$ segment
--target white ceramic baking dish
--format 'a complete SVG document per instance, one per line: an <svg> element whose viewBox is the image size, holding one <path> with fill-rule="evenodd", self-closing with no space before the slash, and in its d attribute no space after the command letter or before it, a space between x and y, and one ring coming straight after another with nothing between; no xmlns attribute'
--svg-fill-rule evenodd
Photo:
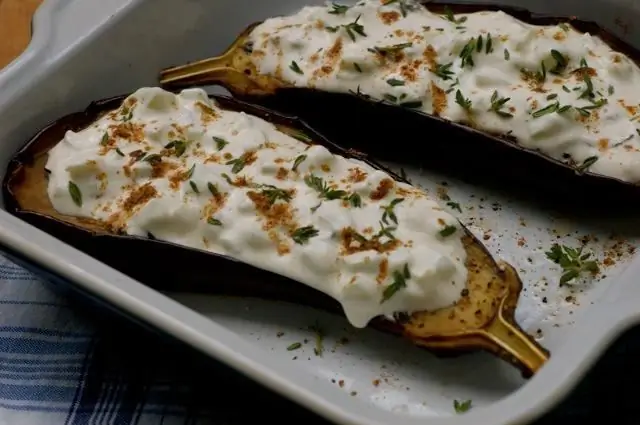
<svg viewBox="0 0 640 425"><path fill-rule="evenodd" d="M451 197L467 205L486 205L460 215L473 231L483 236L491 252L517 265L527 286L517 312L518 321L552 351L552 358L535 377L525 382L512 367L482 353L442 360L399 340L370 331L354 332L343 319L304 308L272 302L179 294L165 296L104 265L0 210L0 247L14 259L55 279L67 279L82 291L206 353L338 424L449 424L522 424L534 420L560 400L615 337L640 319L640 287L635 280L640 273L640 259L634 258L634 223L621 224L601 216L590 220L543 211L503 194L490 192L421 170L408 170L413 180L434 190L446 178ZM90 101L128 92L141 86L155 85L159 69L220 53L248 23L274 15L286 13L314 0L275 0L258 2L250 0L46 0L34 19L33 40L25 53L0 73L0 169L4 170L11 155L38 129L57 117L84 108ZM509 4L552 15L575 15L598 22L639 46L640 36L626 24L640 20L640 4L632 0L508 0ZM574 246L584 234L597 235L588 246L601 259L615 251L620 255L597 282L582 282L572 289L558 288L559 269L544 258L544 252L556 239ZM295 352L287 351L288 344L313 338L307 326L319 322L327 334L324 356L313 355L313 340ZM473 408L461 416L455 413L451 403L455 400L473 399ZM610 238L612 231L621 237Z"/></svg>

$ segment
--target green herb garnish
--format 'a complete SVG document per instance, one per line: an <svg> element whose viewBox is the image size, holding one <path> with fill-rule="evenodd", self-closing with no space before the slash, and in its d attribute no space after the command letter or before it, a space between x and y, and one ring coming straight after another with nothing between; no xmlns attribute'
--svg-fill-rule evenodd
<svg viewBox="0 0 640 425"><path fill-rule="evenodd" d="M281 199L284 202L289 202L292 198L291 193L285 190L272 185L263 185L261 190L261 194L267 198L270 204L272 204Z"/></svg>
<svg viewBox="0 0 640 425"><path fill-rule="evenodd" d="M503 118L512 118L514 114L501 110L510 99L511 98L503 98L505 97L500 98L497 91L494 92L491 98L491 106L488 110L494 112L498 115Z"/></svg>
<svg viewBox="0 0 640 425"><path fill-rule="evenodd" d="M331 32L337 32L340 28L344 28L351 40L355 42L356 40L356 34L366 38L367 35L364 30L364 27L360 24L358 22L361 16L360 14L355 20L355 21L345 25L341 25L334 27L326 27L327 30Z"/></svg>
<svg viewBox="0 0 640 425"><path fill-rule="evenodd" d="M578 111L582 116L586 117L590 116L590 111L601 107L608 103L609 102L605 99L598 99L600 100L594 102L592 103L594 104L581 107L575 107L576 111Z"/></svg>
<svg viewBox="0 0 640 425"><path fill-rule="evenodd" d="M356 71L360 73L362 73L362 70L359 64L354 62L353 65Z"/></svg>
<svg viewBox="0 0 640 425"><path fill-rule="evenodd" d="M192 190L197 194L201 193L200 192L196 184L193 180L190 180L189 183Z"/></svg>
<svg viewBox="0 0 640 425"><path fill-rule="evenodd" d="M393 282L384 289L380 303L381 304L390 299L394 295L401 289L406 287L406 280L410 279L411 277L410 271L407 264L405 264L403 271L395 270L393 273Z"/></svg>
<svg viewBox="0 0 640 425"><path fill-rule="evenodd" d="M472 105L472 103L470 99L465 98L460 90L457 90L455 99L457 104L465 110L470 112Z"/></svg>
<svg viewBox="0 0 640 425"><path fill-rule="evenodd" d="M452 63L448 63L446 64L436 64L434 69L431 70L432 74L433 73L444 80L448 80L451 79L454 74L450 69L452 65Z"/></svg>
<svg viewBox="0 0 640 425"><path fill-rule="evenodd" d="M295 243L302 245L306 243L309 239L318 235L319 231L312 226L306 226L297 229L291 233L291 237Z"/></svg>
<svg viewBox="0 0 640 425"><path fill-rule="evenodd" d="M461 67L463 68L468 65L472 68L474 65L473 54L476 48L476 39L471 39L463 48L458 56L461 58Z"/></svg>
<svg viewBox="0 0 640 425"><path fill-rule="evenodd" d="M303 72L299 66L296 61L292 61L289 68L298 74L303 75Z"/></svg>
<svg viewBox="0 0 640 425"><path fill-rule="evenodd" d="M615 89L613 85L609 85L608 88L608 93L609 95L613 95L615 93Z"/></svg>
<svg viewBox="0 0 640 425"><path fill-rule="evenodd" d="M446 225L444 228L439 231L440 236L445 237L447 237L453 234L457 231L457 227L453 225Z"/></svg>
<svg viewBox="0 0 640 425"><path fill-rule="evenodd" d="M215 197L219 196L220 193L216 185L210 182L208 182L207 185L207 187L210 193Z"/></svg>
<svg viewBox="0 0 640 425"><path fill-rule="evenodd" d="M105 132L102 137L101 140L100 144L103 146L107 146L107 145L109 141L109 136L108 132Z"/></svg>
<svg viewBox="0 0 640 425"><path fill-rule="evenodd" d="M230 160L225 163L225 165L232 165L232 169L231 170L233 174L236 174L242 171L246 165L247 159L245 155L240 156L240 157Z"/></svg>
<svg viewBox="0 0 640 425"><path fill-rule="evenodd" d="M338 15L342 15L346 13L349 10L350 6L343 5L335 3L332 3L331 7L333 8L328 12L329 14Z"/></svg>
<svg viewBox="0 0 640 425"><path fill-rule="evenodd" d="M587 158L586 158L581 165L576 168L576 172L579 173L583 173L590 167L600 159L596 156L592 156Z"/></svg>
<svg viewBox="0 0 640 425"><path fill-rule="evenodd" d="M556 63L554 67L550 71L551 73L556 74L561 74L566 68L568 64L568 62L564 55L557 50L553 49L552 48L551 53L551 54Z"/></svg>
<svg viewBox="0 0 640 425"><path fill-rule="evenodd" d="M456 19L454 15L452 10L448 7L444 7L444 12L443 19L447 20L455 24L461 24L467 21L467 17L462 17L458 19Z"/></svg>
<svg viewBox="0 0 640 425"><path fill-rule="evenodd" d="M398 220L396 215L394 211L395 206L404 201L404 198L396 198L391 201L389 205L379 207L384 210L382 217L382 222L388 225L388 220L391 220L393 223L398 224Z"/></svg>
<svg viewBox="0 0 640 425"><path fill-rule="evenodd" d="M508 61L509 59L510 61L510 54L509 49L508 51L505 47L504 52L504 59Z"/></svg>
<svg viewBox="0 0 640 425"><path fill-rule="evenodd" d="M307 159L307 155L306 155L302 154L304 155L299 155L299 156L295 158L294 163L292 167L292 171L296 172L298 167Z"/></svg>
<svg viewBox="0 0 640 425"><path fill-rule="evenodd" d="M79 188L74 182L70 181L69 180L68 186L68 190L72 200L78 207L82 207L82 194Z"/></svg>
<svg viewBox="0 0 640 425"><path fill-rule="evenodd" d="M362 205L362 200L359 194L354 193L345 198L345 200L350 203L352 207L356 208L360 208Z"/></svg>
<svg viewBox="0 0 640 425"><path fill-rule="evenodd" d="M406 42L388 46L376 46L367 50L374 53L378 53L382 55L391 54L396 54L405 49L412 46L414 44L411 42Z"/></svg>
<svg viewBox="0 0 640 425"><path fill-rule="evenodd" d="M193 176L195 169L195 165L196 167L195 163L189 170L186 175L186 178L189 179Z"/></svg>
<svg viewBox="0 0 640 425"><path fill-rule="evenodd" d="M332 200L343 198L347 195L347 192L343 190L332 189L321 177L316 176L312 174L308 174L304 179L305 184L314 190L318 192L321 199Z"/></svg>
<svg viewBox="0 0 640 425"><path fill-rule="evenodd" d="M461 207L459 203L451 201L450 201L446 203L446 205L453 209L459 211L461 214L462 212Z"/></svg>
<svg viewBox="0 0 640 425"><path fill-rule="evenodd" d="M386 80L387 84L388 84L393 87L402 86L406 85L404 84L406 83L402 80L391 78Z"/></svg>
<svg viewBox="0 0 640 425"><path fill-rule="evenodd" d="M459 414L467 412L472 406L472 400L468 400L462 401L454 400L453 403L454 408L455 412Z"/></svg>
<svg viewBox="0 0 640 425"><path fill-rule="evenodd" d="M562 267L563 271L560 280L560 286L564 285L577 278L584 272L598 273L599 267L595 260L590 260L592 253L583 254L583 247L577 248L572 248L564 245L554 244L549 251L545 253L548 259Z"/></svg>
<svg viewBox="0 0 640 425"><path fill-rule="evenodd" d="M115 150L117 154L123 157L126 155L118 148L115 149Z"/></svg>
<svg viewBox="0 0 640 425"><path fill-rule="evenodd" d="M161 161L162 163L162 156L158 154L151 154L147 156L146 156L144 160L146 162L152 165L155 165L160 163Z"/></svg>
<svg viewBox="0 0 640 425"><path fill-rule="evenodd" d="M399 5L400 11L403 17L407 16L409 10L409 6L407 4L405 0L385 0L382 4L386 6L389 5L396 3Z"/></svg>
<svg viewBox="0 0 640 425"><path fill-rule="evenodd" d="M216 145L217 150L219 151L223 149L224 149L225 146L229 144L229 142L228 141L224 139L219 137L213 136L212 138Z"/></svg>
<svg viewBox="0 0 640 425"><path fill-rule="evenodd" d="M302 347L302 344L298 342L297 342L288 346L287 349L289 351L293 351L298 349Z"/></svg>
<svg viewBox="0 0 640 425"><path fill-rule="evenodd" d="M187 145L184 141L175 140L168 143L168 144L163 147L166 149L173 149L177 157L181 156L185 153Z"/></svg>
<svg viewBox="0 0 640 425"><path fill-rule="evenodd" d="M490 33L487 34L486 43L485 54L489 54L492 53L493 49L493 41Z"/></svg>
<svg viewBox="0 0 640 425"><path fill-rule="evenodd" d="M208 224L217 226L221 226L222 224L223 223L219 220L212 217L210 217L207 221Z"/></svg>
<svg viewBox="0 0 640 425"><path fill-rule="evenodd" d="M560 105L558 101L555 102L550 104L540 109L533 112L532 114L533 118L538 118L542 116L556 112L557 112L560 107Z"/></svg>

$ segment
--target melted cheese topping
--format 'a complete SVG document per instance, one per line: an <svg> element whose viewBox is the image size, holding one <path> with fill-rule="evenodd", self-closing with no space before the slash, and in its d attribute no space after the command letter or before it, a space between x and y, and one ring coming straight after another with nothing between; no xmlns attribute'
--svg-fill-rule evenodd
<svg viewBox="0 0 640 425"><path fill-rule="evenodd" d="M323 292L340 302L353 326L364 327L373 316L443 308L456 302L466 285L465 251L458 222L421 191L409 185L395 182L389 175L357 160L334 155L322 146L308 144L278 130L274 125L255 116L221 109L202 89L190 89L176 95L157 88L142 88L125 100L119 109L109 113L81 132L69 132L50 152L46 168L50 170L48 193L55 209L64 214L93 218L106 222L114 231L143 236L151 234L158 239L222 254L296 280ZM212 286L217 278L212 268Z"/></svg>
<svg viewBox="0 0 640 425"><path fill-rule="evenodd" d="M524 23L501 11L438 15L409 0L364 0L351 7L333 4L322 7L306 7L293 15L268 19L251 32L249 48L252 60L261 74L272 75L290 84L335 92L359 92L377 98L492 132L514 136L523 147L535 150L584 170L632 182L640 182L640 104L640 68L627 57L611 49L600 38L579 32L567 25L551 26L536 26Z"/></svg>

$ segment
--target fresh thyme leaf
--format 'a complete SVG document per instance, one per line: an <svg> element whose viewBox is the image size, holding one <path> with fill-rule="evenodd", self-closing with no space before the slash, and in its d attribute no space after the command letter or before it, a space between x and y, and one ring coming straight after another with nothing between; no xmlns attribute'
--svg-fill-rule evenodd
<svg viewBox="0 0 640 425"><path fill-rule="evenodd" d="M609 85L608 88L608 93L609 95L613 95L615 93L615 89L613 85Z"/></svg>
<svg viewBox="0 0 640 425"><path fill-rule="evenodd" d="M297 171L298 167L307 159L307 155L303 154L295 158L294 163L292 167L292 171Z"/></svg>
<svg viewBox="0 0 640 425"><path fill-rule="evenodd" d="M186 177L189 179L193 176L195 169L195 165L196 167L195 163L189 170L187 173Z"/></svg>
<svg viewBox="0 0 640 425"><path fill-rule="evenodd" d="M400 290L407 286L406 281L411 278L411 275L407 264L405 264L402 272L398 270L394 270L393 274L393 280L391 284L386 287L383 291L382 297L380 303L381 304L387 301L392 297Z"/></svg>
<svg viewBox="0 0 640 425"><path fill-rule="evenodd" d="M295 243L302 245L308 242L309 239L318 235L319 231L312 226L307 226L296 229L292 232L291 237Z"/></svg>
<svg viewBox="0 0 640 425"><path fill-rule="evenodd" d="M396 54L407 48L412 46L414 44L411 42L406 42L388 46L374 46L373 48L367 49L371 52L376 53L383 55L390 54Z"/></svg>
<svg viewBox="0 0 640 425"><path fill-rule="evenodd" d="M216 144L216 147L219 152L221 150L230 143L228 141L224 139L219 137L213 136L213 140Z"/></svg>
<svg viewBox="0 0 640 425"><path fill-rule="evenodd" d="M497 91L494 92L491 98L491 105L489 110L494 112L501 117L506 118L512 118L514 114L501 110L510 99L511 98L503 98L505 97L500 98Z"/></svg>
<svg viewBox="0 0 640 425"><path fill-rule="evenodd" d="M405 81L393 78L391 78L386 80L387 84L388 84L393 87L399 86L403 86L405 85Z"/></svg>
<svg viewBox="0 0 640 425"><path fill-rule="evenodd" d="M395 240L397 238L391 233L397 229L397 227L393 226L385 226L385 225L381 220L380 222L380 229L378 233L374 236L374 239L379 239L383 237L387 237L391 240Z"/></svg>
<svg viewBox="0 0 640 425"><path fill-rule="evenodd" d="M409 10L409 6L407 4L405 0L385 0L382 4L386 6L387 5L391 5L395 3L399 4L400 11L402 16L405 17L407 16Z"/></svg>
<svg viewBox="0 0 640 425"><path fill-rule="evenodd" d="M593 104L585 106L581 107L575 107L576 111L580 113L582 116L587 117L591 115L590 111L601 107L608 103L609 102L605 99L600 99L591 103Z"/></svg>
<svg viewBox="0 0 640 425"><path fill-rule="evenodd" d="M350 195L345 199L351 204L352 207L356 208L360 208L362 205L362 200L359 194L354 193Z"/></svg>
<svg viewBox="0 0 640 425"><path fill-rule="evenodd" d="M551 113L557 112L560 106L559 102L557 101L555 102L550 104L532 113L533 118L538 118Z"/></svg>
<svg viewBox="0 0 640 425"><path fill-rule="evenodd" d="M115 149L115 150L117 154L123 157L126 155L118 148Z"/></svg>
<svg viewBox="0 0 640 425"><path fill-rule="evenodd" d="M467 412L472 406L472 400L468 400L462 401L454 400L453 403L454 408L455 412L459 414Z"/></svg>
<svg viewBox="0 0 640 425"><path fill-rule="evenodd" d="M168 143L168 144L163 147L166 149L173 149L177 157L181 156L185 153L187 145L184 141L175 140Z"/></svg>
<svg viewBox="0 0 640 425"><path fill-rule="evenodd" d="M345 30L352 41L356 42L356 34L366 38L367 35L364 30L364 27L360 24L358 22L361 16L360 14L355 20L355 21L348 24L342 26Z"/></svg>
<svg viewBox="0 0 640 425"><path fill-rule="evenodd" d="M233 180L232 180L228 174L224 173L221 174L221 175L225 180L228 184L233 186L234 184Z"/></svg>
<svg viewBox="0 0 640 425"><path fill-rule="evenodd" d="M303 71L302 70L299 66L296 61L292 61L289 68L298 74L303 75Z"/></svg>
<svg viewBox="0 0 640 425"><path fill-rule="evenodd" d="M331 5L332 9L327 13L335 15L342 15L346 13L349 10L350 6L343 5L331 2L333 3Z"/></svg>
<svg viewBox="0 0 640 425"><path fill-rule="evenodd" d="M347 192L343 190L339 190L333 189L320 177L316 176L312 174L308 174L304 179L305 184L314 190L318 192L321 199L332 200L340 199L346 196Z"/></svg>
<svg viewBox="0 0 640 425"><path fill-rule="evenodd" d="M451 79L454 74L450 69L453 64L452 63L448 63L446 64L436 64L434 69L431 70L432 74L433 73L444 80L448 80Z"/></svg>
<svg viewBox="0 0 640 425"><path fill-rule="evenodd" d="M361 73L363 72L359 64L354 62L353 65L357 72Z"/></svg>
<svg viewBox="0 0 640 425"><path fill-rule="evenodd" d="M460 90L457 90L455 99L457 104L461 107L467 111L471 111L472 103L470 99L465 98Z"/></svg>
<svg viewBox="0 0 640 425"><path fill-rule="evenodd" d="M207 187L210 193L215 197L217 197L220 193L216 185L210 182L208 182L207 185Z"/></svg>
<svg viewBox="0 0 640 425"><path fill-rule="evenodd" d="M571 91L569 88L564 85L562 87L563 91L564 91L568 93L572 92Z"/></svg>
<svg viewBox="0 0 640 425"><path fill-rule="evenodd" d="M558 96L558 94L554 93L547 95L546 98L548 100L553 100L557 98Z"/></svg>
<svg viewBox="0 0 640 425"><path fill-rule="evenodd" d="M541 82L539 83L544 83L546 79L547 73L546 67L544 61L541 61L540 69L536 74L535 76L537 81Z"/></svg>
<svg viewBox="0 0 640 425"><path fill-rule="evenodd" d="M384 210L382 217L382 222L389 225L388 220L391 220L393 223L398 224L398 220L396 215L394 211L395 206L404 201L404 198L396 198L391 201L389 205L379 207Z"/></svg>
<svg viewBox="0 0 640 425"><path fill-rule="evenodd" d="M439 231L440 236L445 237L447 237L453 234L457 231L457 227L453 225L446 225L444 228Z"/></svg>
<svg viewBox="0 0 640 425"><path fill-rule="evenodd" d="M208 224L217 226L221 226L222 224L223 223L219 220L212 217L210 217L207 221Z"/></svg>
<svg viewBox="0 0 640 425"><path fill-rule="evenodd" d="M81 207L83 202L82 199L82 194L79 188L74 182L70 181L69 180L68 186L68 190L72 200L78 207Z"/></svg>
<svg viewBox="0 0 640 425"><path fill-rule="evenodd" d="M151 154L147 156L146 156L144 160L146 162L152 165L155 165L160 163L161 161L162 163L162 156L158 154Z"/></svg>
<svg viewBox="0 0 640 425"><path fill-rule="evenodd" d="M444 14L443 19L447 20L455 24L461 24L467 21L467 17L462 17L458 19L456 19L454 15L452 10L448 7L444 7Z"/></svg>
<svg viewBox="0 0 640 425"><path fill-rule="evenodd" d="M463 48L458 56L461 58L461 68L463 68L468 65L468 66L473 67L474 65L473 54L476 48L476 39L471 39Z"/></svg>
<svg viewBox="0 0 640 425"><path fill-rule="evenodd" d="M576 168L576 172L580 173L584 173L590 167L600 159L596 156L592 156L587 158L586 158L581 165Z"/></svg>
<svg viewBox="0 0 640 425"><path fill-rule="evenodd" d="M483 37L482 35L479 35L476 42L476 50L477 52L481 52L484 46L484 42Z"/></svg>
<svg viewBox="0 0 640 425"><path fill-rule="evenodd" d="M196 183L192 180L190 180L189 183L192 190L197 194L201 193L200 192L198 188Z"/></svg>
<svg viewBox="0 0 640 425"><path fill-rule="evenodd" d="M247 160L246 156L243 155L239 157L231 160L230 160L225 163L225 165L232 165L232 169L231 170L233 174L236 174L242 171L246 165L246 160Z"/></svg>
<svg viewBox="0 0 640 425"><path fill-rule="evenodd" d="M287 347L288 352L289 351L293 351L298 349L302 347L302 344L299 342L295 342L297 343L293 343Z"/></svg>
<svg viewBox="0 0 640 425"><path fill-rule="evenodd" d="M554 67L550 71L551 73L556 74L561 74L566 68L568 64L568 62L565 56L557 50L553 49L552 48L551 53L551 54L556 63Z"/></svg>
<svg viewBox="0 0 640 425"><path fill-rule="evenodd" d="M265 196L271 205L278 200L282 200L284 202L289 202L292 198L291 193L286 190L277 187L272 185L263 185L261 190L261 194Z"/></svg>
<svg viewBox="0 0 640 425"><path fill-rule="evenodd" d="M560 287L579 277L582 273L587 272L596 273L600 270L597 261L590 259L593 253L587 253L583 254L584 247L576 248L569 247L564 245L562 246L556 243L552 245L551 249L545 253L548 259L562 267L563 271L560 280Z"/></svg>
<svg viewBox="0 0 640 425"><path fill-rule="evenodd" d="M108 132L105 132L102 137L101 140L100 144L103 146L106 146L108 144L109 140L109 136Z"/></svg>
<svg viewBox="0 0 640 425"><path fill-rule="evenodd" d="M462 212L461 207L459 203L451 201L450 201L446 203L446 205L453 209L459 211L461 214Z"/></svg>
<svg viewBox="0 0 640 425"><path fill-rule="evenodd" d="M493 49L493 41L490 33L488 33L487 36L486 43L485 54L489 54L492 53Z"/></svg>

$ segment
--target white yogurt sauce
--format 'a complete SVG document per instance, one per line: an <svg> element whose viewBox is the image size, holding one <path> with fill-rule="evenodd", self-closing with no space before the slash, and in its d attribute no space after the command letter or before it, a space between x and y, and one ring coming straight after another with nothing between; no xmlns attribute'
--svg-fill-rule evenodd
<svg viewBox="0 0 640 425"><path fill-rule="evenodd" d="M311 146L278 130L273 124L248 114L223 110L200 89L183 90L178 96L158 88L142 88L127 98L118 110L112 111L81 132L69 132L50 152L46 167L50 171L48 193L55 209L63 214L94 218L108 223L113 230L132 235L152 235L158 239L234 257L244 262L291 278L324 292L341 303L351 324L363 328L374 316L435 309L453 305L467 285L466 254L461 239L463 233L456 219L418 189L392 180L389 175L357 160L334 155L320 145ZM212 269L212 286L218 277Z"/></svg>
<svg viewBox="0 0 640 425"><path fill-rule="evenodd" d="M261 74L273 75L289 84L336 92L359 91L375 98L384 99L453 121L470 124L484 130L514 136L523 147L536 150L581 169L631 182L640 182L640 140L638 119L640 115L640 68L626 56L611 49L598 37L579 32L568 25L550 26L532 26L500 11L465 14L435 14L409 0L364 0L351 7L333 3L323 7L306 7L289 16L271 18L256 27L250 35L253 62Z"/></svg>

